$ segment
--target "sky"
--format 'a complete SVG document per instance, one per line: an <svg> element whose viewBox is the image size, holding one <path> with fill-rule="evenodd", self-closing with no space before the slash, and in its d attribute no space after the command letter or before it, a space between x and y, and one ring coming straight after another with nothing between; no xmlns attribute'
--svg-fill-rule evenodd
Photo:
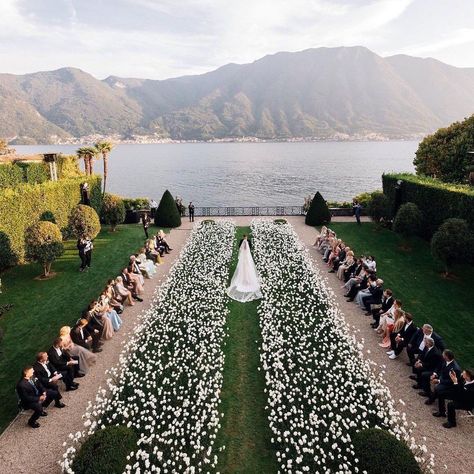
<svg viewBox="0 0 474 474"><path fill-rule="evenodd" d="M299 51L307 48L363 45L382 56L402 53L422 57L432 57L459 67L474 67L474 0L0 0L0 72L21 74L70 66L79 68L101 79L111 75L157 79L207 72L228 63L246 63L280 51Z"/></svg>

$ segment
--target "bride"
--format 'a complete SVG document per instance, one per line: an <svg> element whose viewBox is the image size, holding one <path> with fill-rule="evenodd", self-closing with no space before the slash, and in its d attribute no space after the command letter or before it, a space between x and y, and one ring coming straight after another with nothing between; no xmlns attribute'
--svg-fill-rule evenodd
<svg viewBox="0 0 474 474"><path fill-rule="evenodd" d="M262 295L260 289L259 277L250 250L250 244L245 234L242 240L241 239L237 266L229 287L227 293L229 297L240 302L247 302L262 298Z"/></svg>

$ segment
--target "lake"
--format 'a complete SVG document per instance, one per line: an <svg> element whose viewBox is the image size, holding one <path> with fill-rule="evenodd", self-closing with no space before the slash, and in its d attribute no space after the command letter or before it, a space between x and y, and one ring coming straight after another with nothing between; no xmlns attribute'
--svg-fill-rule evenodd
<svg viewBox="0 0 474 474"><path fill-rule="evenodd" d="M129 197L153 197L158 201L165 189L169 189L174 196L181 196L186 203L191 200L198 206L257 206L302 205L305 196L320 191L326 200L351 200L356 194L381 188L381 173L392 171L414 171L413 161L418 141L391 141L387 142L328 142L282 143L207 143L134 145L130 144L117 145L109 159L108 191ZM74 153L78 146L15 146L18 153L40 153L53 152ZM94 162L95 172L102 172L102 161Z"/></svg>

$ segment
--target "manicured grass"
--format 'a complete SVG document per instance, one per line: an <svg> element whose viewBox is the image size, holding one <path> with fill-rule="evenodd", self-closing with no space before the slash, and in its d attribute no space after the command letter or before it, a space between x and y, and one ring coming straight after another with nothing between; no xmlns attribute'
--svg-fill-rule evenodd
<svg viewBox="0 0 474 474"><path fill-rule="evenodd" d="M403 250L403 239L392 231L380 229L373 223L363 223L360 227L353 223L333 223L329 226L355 251L356 255L375 255L378 275L385 281L385 288L391 288L394 292L395 297L401 299L405 310L413 314L416 324L430 323L445 340L447 347L453 350L459 362L466 367L474 367L474 339L472 335L474 327L474 312L472 304L472 297L474 286L474 267L465 265L455 268L455 278L446 280L442 275L443 267L441 263L434 261L431 255L429 242L416 238L409 241L410 251Z"/></svg>
<svg viewBox="0 0 474 474"><path fill-rule="evenodd" d="M83 274L78 271L80 264L75 241L65 241L66 251L62 257L53 264L53 271L58 273L52 280L40 281L33 279L41 273L41 267L36 264L18 266L0 275L3 283L3 292L0 296L0 305L10 303L15 306L1 318L0 323L5 332L5 336L0 348L0 401L0 431L4 429L17 412L14 388L21 374L22 367L34 362L36 353L41 350L48 350L62 325L73 325L91 300L97 297L109 278L115 277L128 262L128 257L140 247L144 240L143 228L139 225L120 226L115 234L104 229L95 240L91 269Z"/></svg>
<svg viewBox="0 0 474 474"><path fill-rule="evenodd" d="M224 349L225 357L224 378L221 409L224 415L216 446L220 447L225 446L225 450L219 453L218 473L274 473L278 471L275 454L270 442L271 435L265 410L266 398L263 372L258 370L259 364L259 352L258 347L261 337L257 312L259 302L241 303L229 300L230 313L228 319L229 336ZM233 259L231 264L230 277L233 275L237 262L238 243L244 233L250 234L250 228L246 227L237 228Z"/></svg>

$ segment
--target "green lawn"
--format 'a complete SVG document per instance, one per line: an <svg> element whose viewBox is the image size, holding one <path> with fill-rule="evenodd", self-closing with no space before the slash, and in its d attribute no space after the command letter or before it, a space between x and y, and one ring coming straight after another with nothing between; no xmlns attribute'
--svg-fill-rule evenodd
<svg viewBox="0 0 474 474"><path fill-rule="evenodd" d="M229 305L230 313L228 319L229 336L224 351L226 359L224 370L224 382L221 396L222 402L221 408L224 414L222 425L216 443L217 447L225 446L225 450L219 453L218 473L274 473L278 471L275 454L270 442L271 435L265 410L266 398L264 391L265 386L263 372L258 370L259 364L259 353L258 346L261 338L257 310L259 302L241 303L230 300ZM237 245L244 233L250 234L250 228L246 227L237 228L233 260L231 264L230 278L233 274L237 263Z"/></svg>
<svg viewBox="0 0 474 474"><path fill-rule="evenodd" d="M355 251L356 255L371 254L376 257L378 274L385 281L385 287L393 289L395 297L401 299L406 310L413 314L417 326L427 322L433 325L435 329L444 339L447 346L454 351L458 360L463 366L474 367L474 312L472 302L474 286L474 266L460 266L455 269L455 278L447 280L442 275L443 268L441 264L434 261L431 255L429 242L417 238L409 241L410 251L403 250L403 239L392 231L377 228L374 223L363 223L360 227L353 223L331 223L330 227Z"/></svg>
<svg viewBox="0 0 474 474"><path fill-rule="evenodd" d="M0 274L3 284L3 292L0 296L0 305L10 303L15 306L1 318L0 323L6 334L0 348L0 401L0 431L2 431L17 413L14 387L20 376L22 367L34 362L35 354L40 350L47 350L56 336L61 326L74 324L89 301L97 297L109 278L115 277L121 268L128 263L128 257L137 250L144 240L143 228L138 225L125 225L118 228L117 232L111 233L106 230L102 231L94 242L94 250L91 269L83 274L78 271L80 263L74 241L66 241L65 246L66 250L63 256L53 264L53 271L58 273L55 278L45 281L34 280L41 272L40 266L36 264L22 265Z"/></svg>

